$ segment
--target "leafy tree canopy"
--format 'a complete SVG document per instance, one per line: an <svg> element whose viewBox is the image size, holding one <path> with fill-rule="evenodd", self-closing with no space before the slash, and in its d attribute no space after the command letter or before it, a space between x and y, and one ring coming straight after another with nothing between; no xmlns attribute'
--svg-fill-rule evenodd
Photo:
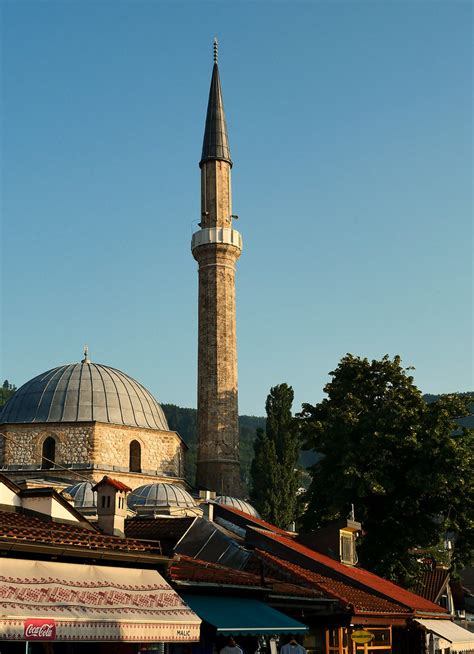
<svg viewBox="0 0 474 654"><path fill-rule="evenodd" d="M315 406L304 404L300 419L302 432L307 447L315 450L323 456L311 469L312 480L307 495L307 508L304 518L304 527L313 529L348 516L352 502L355 506L356 517L363 525L364 533L359 542L359 559L362 566L406 586L413 581L417 569L413 549L436 546L448 531L457 534L453 561L454 567L467 565L473 561L474 533L474 452L473 431L459 425L459 419L471 415L469 396L456 394L444 395L429 404L424 400L407 368L402 368L400 357L369 361L349 354L343 357L336 370L330 373L332 379L324 389L328 397Z"/></svg>
<svg viewBox="0 0 474 654"><path fill-rule="evenodd" d="M5 380L0 388L0 406L3 406L10 398L15 392L17 390L15 385L10 383L8 380Z"/></svg>
<svg viewBox="0 0 474 654"><path fill-rule="evenodd" d="M266 430L257 429L257 436L254 445L254 457L251 467L252 490L250 496L253 503L263 518L282 528L287 528L298 516L298 490L300 483L300 472L298 466L300 442L297 422L291 412L294 395L292 388L286 384L281 384L272 388L266 402Z"/></svg>

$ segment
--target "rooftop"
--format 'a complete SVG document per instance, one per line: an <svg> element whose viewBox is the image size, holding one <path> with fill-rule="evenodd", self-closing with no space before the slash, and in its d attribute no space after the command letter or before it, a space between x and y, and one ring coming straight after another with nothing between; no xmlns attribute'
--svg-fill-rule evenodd
<svg viewBox="0 0 474 654"><path fill-rule="evenodd" d="M297 535L292 532L289 532L267 522L259 517L245 512L235 507L224 504L217 504L215 507L215 514L228 519L232 516L233 520L237 526L244 527L251 525L279 534L284 535L288 538Z"/></svg>
<svg viewBox="0 0 474 654"><path fill-rule="evenodd" d="M151 541L159 541L164 553L172 553L176 544L191 526L195 519L194 517L143 517L139 516L131 518L125 520L125 533L128 538L137 539L145 539Z"/></svg>
<svg viewBox="0 0 474 654"><path fill-rule="evenodd" d="M449 581L450 575L448 568L436 567L434 569L426 570L416 586L416 593L425 598L433 602L437 602L440 596L445 589Z"/></svg>
<svg viewBox="0 0 474 654"><path fill-rule="evenodd" d="M128 492L132 490L129 486L117 480L107 476L104 476L100 481L93 486L92 491L97 491L98 488L103 485L108 485L120 491L124 492Z"/></svg>
<svg viewBox="0 0 474 654"><path fill-rule="evenodd" d="M97 531L70 524L47 520L26 512L6 511L0 510L0 543L19 544L30 544L38 548L42 545L56 546L93 551L101 551L105 550L121 552L130 552L156 554L161 555L161 546L159 542L147 542L129 538L123 538L103 535Z"/></svg>
<svg viewBox="0 0 474 654"><path fill-rule="evenodd" d="M344 605L350 604L356 614L409 614L410 610L401 604L384 598L340 580L336 580L328 575L311 571L296 564L284 560L274 555L258 550L257 555L266 565L267 569L274 573L278 570L285 573L288 579L293 579L295 583L303 583L317 590L326 596L338 600Z"/></svg>
<svg viewBox="0 0 474 654"><path fill-rule="evenodd" d="M325 555L310 549L284 536L261 529L250 528L250 531L259 536L255 539L251 538L257 548L262 549L262 545L271 545L272 541L277 547L270 547L273 555L286 560L289 555L291 562L301 566L302 563L312 565L311 570L306 569L308 573L313 572L318 572L333 579L374 592L392 602L396 602L416 612L446 613L445 609L436 604L362 568L346 566Z"/></svg>
<svg viewBox="0 0 474 654"><path fill-rule="evenodd" d="M303 597L321 597L322 593L318 590L278 580L269 576L263 579L258 575L240 570L231 569L227 567L182 555L179 560L174 561L170 568L170 577L175 582L182 581L199 584L203 583L222 586L247 586L251 588L264 588L279 594Z"/></svg>
<svg viewBox="0 0 474 654"><path fill-rule="evenodd" d="M170 431L163 410L151 393L135 380L119 370L101 364L91 363L87 357L83 361L58 367L40 374L21 386L4 406L0 414L0 423L91 422L95 421L137 427Z"/></svg>

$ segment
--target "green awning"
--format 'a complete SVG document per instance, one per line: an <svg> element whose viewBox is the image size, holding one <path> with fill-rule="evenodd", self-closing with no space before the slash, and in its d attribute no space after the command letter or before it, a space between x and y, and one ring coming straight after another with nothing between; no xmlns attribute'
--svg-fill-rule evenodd
<svg viewBox="0 0 474 654"><path fill-rule="evenodd" d="M230 597L196 595L186 594L181 597L191 609L202 619L214 626L220 635L253 635L291 633L300 633L307 631L308 627L301 623L274 609L260 601L253 599Z"/></svg>

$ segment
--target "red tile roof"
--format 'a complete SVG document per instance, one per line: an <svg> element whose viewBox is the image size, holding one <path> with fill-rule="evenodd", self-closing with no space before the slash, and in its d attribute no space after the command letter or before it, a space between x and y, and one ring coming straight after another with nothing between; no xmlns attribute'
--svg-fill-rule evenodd
<svg viewBox="0 0 474 654"><path fill-rule="evenodd" d="M322 593L318 590L296 584L285 582L269 577L262 578L258 575L240 570L233 569L213 563L192 558L181 554L179 560L175 560L170 567L169 572L171 580L177 582L181 581L221 585L257 587L264 587L278 594L305 597L321 597Z"/></svg>
<svg viewBox="0 0 474 654"><path fill-rule="evenodd" d="M297 535L293 532L289 532L267 522L260 518L251 515L233 507L226 505L221 505L217 504L216 507L216 511L219 512L223 509L244 519L245 519L246 524L251 525L265 529L273 532L279 534L283 535L289 538Z"/></svg>
<svg viewBox="0 0 474 654"><path fill-rule="evenodd" d="M355 615L367 614L400 615L406 615L410 613L409 609L401 604L393 602L374 594L323 574L306 569L294 563L289 562L269 553L257 549L257 556L273 571L279 570L298 583L308 585L320 591L327 597L339 600L343 607L350 604Z"/></svg>
<svg viewBox="0 0 474 654"><path fill-rule="evenodd" d="M341 577L349 582L359 584L387 598L388 600L398 602L414 611L446 613L445 609L407 590L364 569L346 566L324 555L279 534L260 529L255 529L263 539L269 539L281 545L278 552L278 556L284 556L283 551L297 553L318 566L318 571L329 571Z"/></svg>
<svg viewBox="0 0 474 654"><path fill-rule="evenodd" d="M101 485L106 484L111 486L121 491L126 492L130 492L132 489L125 484L108 476L104 476L91 490L96 491Z"/></svg>
<svg viewBox="0 0 474 654"><path fill-rule="evenodd" d="M109 550L126 552L130 551L154 554L161 554L160 542L149 543L137 540L103 535L95 530L91 531L79 525L66 524L43 520L38 517L29 514L6 511L0 511L0 542L17 543L43 544L65 547L84 548L88 550Z"/></svg>

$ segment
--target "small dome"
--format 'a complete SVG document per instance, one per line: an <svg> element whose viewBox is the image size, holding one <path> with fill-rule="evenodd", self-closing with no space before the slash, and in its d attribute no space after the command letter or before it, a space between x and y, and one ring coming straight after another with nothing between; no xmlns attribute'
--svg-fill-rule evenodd
<svg viewBox="0 0 474 654"><path fill-rule="evenodd" d="M218 496L215 501L219 504L232 507L237 509L254 517L260 518L259 514L253 506L249 503L241 499L229 496Z"/></svg>
<svg viewBox="0 0 474 654"><path fill-rule="evenodd" d="M104 365L92 363L86 357L81 363L71 364L58 367L41 374L21 386L4 406L0 414L0 423L99 422L169 431L166 418L160 405L151 394L139 383L119 370Z"/></svg>
<svg viewBox="0 0 474 654"><path fill-rule="evenodd" d="M62 493L67 493L74 499L74 507L79 510L85 508L97 508L97 500L96 502L97 493L91 489L93 488L93 483L89 481L84 481L68 487Z"/></svg>
<svg viewBox="0 0 474 654"><path fill-rule="evenodd" d="M196 503L192 496L185 490L178 485L166 483L157 483L155 484L149 484L139 487L132 491L128 497L128 504L131 509L163 509L167 507L196 507Z"/></svg>

